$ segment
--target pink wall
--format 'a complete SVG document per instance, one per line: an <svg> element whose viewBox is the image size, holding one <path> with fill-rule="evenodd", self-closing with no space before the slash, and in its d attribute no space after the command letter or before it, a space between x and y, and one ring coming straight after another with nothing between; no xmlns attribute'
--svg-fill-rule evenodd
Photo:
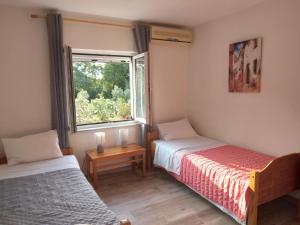
<svg viewBox="0 0 300 225"><path fill-rule="evenodd" d="M47 28L45 20L29 18L31 13L44 14L46 13L29 8L24 8L0 6L0 27L1 31L0 42L0 137L16 137L51 129L50 83ZM134 51L133 35L131 29L118 29L104 26L80 24L76 23L64 23L64 39L65 43L75 48L122 51ZM82 159L86 150L95 147L94 131L84 131L70 135L70 139L71 145L79 159ZM118 145L118 128L103 129L107 134L107 146ZM136 142L137 138L137 126L129 126L130 135L129 142ZM0 140L0 154L2 154L3 147Z"/></svg>
<svg viewBox="0 0 300 225"><path fill-rule="evenodd" d="M151 43L150 48L150 71L151 75L152 97L152 104L153 122L154 124L183 118L187 116L187 77L189 65L189 58L190 48L185 46L155 43Z"/></svg>
<svg viewBox="0 0 300 225"><path fill-rule="evenodd" d="M192 47L191 56L191 70L189 80L189 117L200 134L223 140L229 143L247 147L273 155L282 155L287 153L300 151L300 43L300 0L271 0L244 11L198 27L195 32L195 41ZM248 39L254 37L263 37L262 62L262 92L257 94L241 93L228 93L228 54L229 44L241 40Z"/></svg>
<svg viewBox="0 0 300 225"><path fill-rule="evenodd" d="M0 41L0 137L14 137L51 129L50 83L47 32L45 20L29 18L31 13L46 14L31 8L8 7L0 5L0 26L1 32ZM187 96L187 77L189 49L182 47L152 45L152 61L151 65L153 70L152 82L154 92L153 101L155 112L155 120L160 122L185 117L187 110L186 100ZM74 48L100 50L135 52L135 47L133 37L133 33L131 29L111 27L87 24L65 22L64 27L64 43ZM70 136L71 145L79 159L83 158L86 150L95 147L95 139L93 134L96 130L79 132ZM107 141L106 146L118 145L118 128L103 129L106 133ZM136 142L138 137L138 126L129 126L129 142ZM2 144L0 140L0 154L2 154Z"/></svg>
<svg viewBox="0 0 300 225"><path fill-rule="evenodd" d="M225 17L197 28L195 34L195 41L190 49L181 47L151 45L152 60L151 65L152 73L154 122L163 122L183 117L188 114L199 133L238 145L248 147L274 155L279 155L300 150L300 102L299 98L300 90L299 86L300 82L299 62L300 56L300 30L299 26L300 16L300 0L270 0L237 14ZM33 11L29 9L0 6L0 25L1 29L0 52L0 137L11 136L17 136L34 132L50 129L50 100L48 51L47 34L45 22L41 20L32 20L29 16ZM234 94L228 92L228 51L229 43L255 37L263 37L262 90L260 94ZM65 42L76 48L80 48L133 51L132 31L128 30L110 31L100 26L88 26L69 24L65 26ZM92 132L83 132L71 136L71 140L79 156L83 156L85 150L92 146ZM102 40L93 38L85 45L86 41L77 35L83 31L96 36L104 30L106 35ZM115 143L115 129L108 130L111 137L111 143ZM117 42L109 36L123 36L122 42ZM111 49L116 45L118 49ZM134 129L131 134L136 135Z"/></svg>
<svg viewBox="0 0 300 225"><path fill-rule="evenodd" d="M48 50L47 31L45 22L31 19L29 10L18 8L5 7L0 6L0 26L1 30L0 41L0 126L0 138L6 136L17 136L40 131L50 129L51 125L50 106L50 87L49 64ZM0 143L0 153L1 151L1 141Z"/></svg>

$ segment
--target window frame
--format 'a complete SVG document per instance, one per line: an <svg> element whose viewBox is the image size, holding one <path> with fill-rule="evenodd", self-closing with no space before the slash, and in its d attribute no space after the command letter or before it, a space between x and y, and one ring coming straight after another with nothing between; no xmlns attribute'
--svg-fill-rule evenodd
<svg viewBox="0 0 300 225"><path fill-rule="evenodd" d="M75 117L74 120L75 124L73 125L76 127L76 131L92 130L94 129L109 128L126 126L130 126L138 124L139 123L135 120L134 113L134 108L133 93L134 95L133 88L133 56L137 55L135 54L124 54L92 53L84 52L80 50L79 52L75 51L71 53L72 58L71 67L72 73L73 75L73 62L74 64L73 57L75 55L80 56L85 56L106 57L110 57L123 58L130 59L129 66L129 78L130 96L131 110L131 114L130 112L131 119L127 119L114 121L106 121L94 123L82 124L77 124L76 108L75 99L76 99L75 94L75 85L74 78L72 75L72 78L71 82L73 83L72 88L74 89L71 94L72 99L74 102L74 104L72 108L73 113Z"/></svg>
<svg viewBox="0 0 300 225"><path fill-rule="evenodd" d="M145 124L149 123L150 119L149 116L150 108L149 100L150 102L150 95L149 66L149 59L148 52L145 52L132 56L132 80L133 78L132 85L133 95L132 99L133 103L132 106L133 116L134 120L135 120L141 123ZM139 117L137 116L136 97L136 87L137 87L135 83L136 81L136 75L137 75L135 71L136 61L141 58L144 58L144 86L145 94L144 98L145 103L144 105L145 109L145 113L144 117Z"/></svg>

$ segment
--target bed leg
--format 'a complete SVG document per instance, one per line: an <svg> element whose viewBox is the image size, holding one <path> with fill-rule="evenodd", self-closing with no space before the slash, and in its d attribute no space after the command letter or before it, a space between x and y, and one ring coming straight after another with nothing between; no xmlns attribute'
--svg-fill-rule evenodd
<svg viewBox="0 0 300 225"><path fill-rule="evenodd" d="M251 200L248 212L248 216L247 225L257 225L258 207L258 202L259 184L259 173L254 170L250 171L250 186L251 196Z"/></svg>
<svg viewBox="0 0 300 225"><path fill-rule="evenodd" d="M253 206L250 206L248 214L248 218L247 225L257 225L257 213L258 211L257 206L251 205Z"/></svg>

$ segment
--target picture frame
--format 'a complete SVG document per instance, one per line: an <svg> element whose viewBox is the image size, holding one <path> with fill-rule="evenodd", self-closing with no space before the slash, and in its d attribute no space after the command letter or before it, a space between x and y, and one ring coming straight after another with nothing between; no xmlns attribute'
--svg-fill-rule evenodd
<svg viewBox="0 0 300 225"><path fill-rule="evenodd" d="M261 78L262 56L262 38L258 37L260 38L256 38L243 41L237 42L230 44L229 49L229 92L244 92L248 93L259 92L261 91Z"/></svg>

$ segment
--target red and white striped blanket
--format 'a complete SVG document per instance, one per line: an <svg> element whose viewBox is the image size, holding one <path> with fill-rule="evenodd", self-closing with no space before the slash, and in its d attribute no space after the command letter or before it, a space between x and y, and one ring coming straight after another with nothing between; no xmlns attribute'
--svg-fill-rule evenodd
<svg viewBox="0 0 300 225"><path fill-rule="evenodd" d="M235 219L241 223L246 222L247 210L250 202L249 189L250 179L249 170L261 170L274 158L264 154L241 148L229 145L224 146L218 147L212 149L199 151L187 154L182 158L181 163L180 175L173 174L177 179L185 184L204 197L215 203L221 208L225 208Z"/></svg>

